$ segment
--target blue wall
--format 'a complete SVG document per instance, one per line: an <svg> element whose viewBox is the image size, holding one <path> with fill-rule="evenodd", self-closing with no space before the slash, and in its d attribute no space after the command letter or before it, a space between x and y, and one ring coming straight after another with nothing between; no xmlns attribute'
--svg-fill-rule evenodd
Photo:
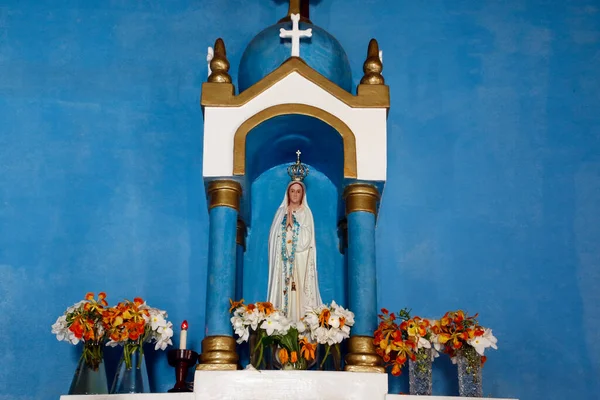
<svg viewBox="0 0 600 400"><path fill-rule="evenodd" d="M323 0L313 7L311 20L339 38L352 64L355 84L359 80L369 38L377 37L384 52L385 76L393 94L389 120L389 176L377 227L379 304L395 310L406 305L423 316L436 316L459 306L480 314L482 324L494 328L501 349L491 353L484 372L484 392L492 396L528 399L597 399L600 371L600 295L598 290L600 254L600 100L600 8L594 0L446 1ZM60 313L87 291L107 290L111 302L138 295L167 310L177 326L186 317L190 323L190 343L198 350L204 326L207 241L207 213L201 176L202 118L198 103L199 89L206 76L205 51L218 35L224 37L235 80L242 51L254 35L280 18L287 9L282 2L240 0L216 1L5 1L0 4L0 313L4 325L0 332L0 398L50 400L67 391L79 350L55 340L49 328ZM167 391L175 379L163 353L156 355L150 370L156 391ZM454 394L455 372L445 361L435 364L435 392ZM405 380L392 381L392 389L406 391Z"/></svg>

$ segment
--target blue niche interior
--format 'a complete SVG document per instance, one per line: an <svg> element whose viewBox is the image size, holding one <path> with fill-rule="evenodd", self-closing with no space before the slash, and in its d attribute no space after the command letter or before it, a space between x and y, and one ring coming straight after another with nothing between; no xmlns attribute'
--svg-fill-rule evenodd
<svg viewBox="0 0 600 400"><path fill-rule="evenodd" d="M244 218L248 228L244 258L241 287L243 296L247 303L266 300L268 281L268 239L273 217L283 198L290 179L287 173L287 167L296 160L296 150L302 150L301 161L309 166L310 172L304 182L307 188L307 199L314 217L317 249L317 268L322 299L326 302L333 300L346 305L344 256L340 251L338 223L343 214L341 195L343 180L343 146L341 137L337 131L316 118L300 115L286 115L273 118L256 127L248 134L246 144L246 192L251 196L244 196L243 200L247 213Z"/></svg>

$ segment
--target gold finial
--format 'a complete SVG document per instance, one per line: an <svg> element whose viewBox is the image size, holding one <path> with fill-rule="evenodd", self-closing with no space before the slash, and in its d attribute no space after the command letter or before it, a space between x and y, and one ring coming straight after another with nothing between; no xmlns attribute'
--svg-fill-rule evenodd
<svg viewBox="0 0 600 400"><path fill-rule="evenodd" d="M377 42L375 39L371 39L369 43L368 49L367 58L363 66L364 75L360 82L361 84L376 85L384 85L384 78L381 74L383 67L379 52L379 47Z"/></svg>
<svg viewBox="0 0 600 400"><path fill-rule="evenodd" d="M290 0L289 8L288 11L287 16L278 21L279 23L283 22L287 22L291 21L291 14L300 14L300 21L307 23L312 23L309 18L309 0Z"/></svg>
<svg viewBox="0 0 600 400"><path fill-rule="evenodd" d="M214 55L210 63L211 73L208 78L208 82L217 83L231 83L232 81L231 77L228 73L230 65L226 57L226 53L224 41L220 38L215 41L214 50Z"/></svg>

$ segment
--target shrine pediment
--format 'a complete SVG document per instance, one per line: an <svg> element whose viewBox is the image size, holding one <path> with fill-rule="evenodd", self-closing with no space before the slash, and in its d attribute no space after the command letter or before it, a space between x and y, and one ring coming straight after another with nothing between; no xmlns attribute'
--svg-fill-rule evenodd
<svg viewBox="0 0 600 400"><path fill-rule="evenodd" d="M292 57L279 68L245 91L235 96L233 84L208 82L204 84L201 101L204 111L204 164L203 173L205 178L241 176L245 174L247 160L253 156L246 153L246 136L254 129L268 120L283 115L303 115L321 120L338 132L344 142L343 178L382 182L386 179L387 133L387 110L389 106L389 91L386 85L359 84L357 96L350 94L305 64L301 59ZM285 135L287 130L282 130L280 135ZM263 149L263 154L269 154Z"/></svg>
<svg viewBox="0 0 600 400"><path fill-rule="evenodd" d="M323 94L327 93L351 108L390 108L389 87L385 85L374 85L360 84L357 89L357 95L353 95L340 87L310 67L301 59L297 57L291 57L280 66L280 67L252 86L238 95L234 93L235 89L233 84L227 84L207 82L203 84L201 102L202 107L241 107L266 92L276 84L282 81L287 77L295 73L323 90Z"/></svg>

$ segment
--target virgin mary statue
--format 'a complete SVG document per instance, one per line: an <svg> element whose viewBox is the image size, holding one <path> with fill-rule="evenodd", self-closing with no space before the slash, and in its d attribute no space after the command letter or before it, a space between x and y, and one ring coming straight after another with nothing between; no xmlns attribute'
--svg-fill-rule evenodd
<svg viewBox="0 0 600 400"><path fill-rule="evenodd" d="M316 248L313 216L307 201L305 185L299 180L293 180L287 187L283 200L276 213L271 226L269 238L269 269L268 300L278 309L283 311L290 320L297 321L304 315L307 307L317 307L322 303L318 285Z"/></svg>

